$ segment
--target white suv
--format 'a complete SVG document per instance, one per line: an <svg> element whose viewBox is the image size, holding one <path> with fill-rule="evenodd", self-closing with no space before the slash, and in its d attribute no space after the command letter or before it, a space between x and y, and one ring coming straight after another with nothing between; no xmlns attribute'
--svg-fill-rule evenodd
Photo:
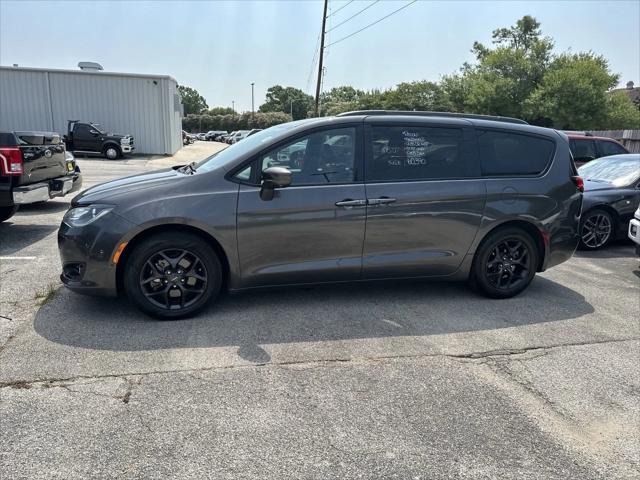
<svg viewBox="0 0 640 480"><path fill-rule="evenodd" d="M635 242L636 246L635 248L637 256L640 256L640 205L634 215L634 219L630 220L629 226L628 235L631 240Z"/></svg>

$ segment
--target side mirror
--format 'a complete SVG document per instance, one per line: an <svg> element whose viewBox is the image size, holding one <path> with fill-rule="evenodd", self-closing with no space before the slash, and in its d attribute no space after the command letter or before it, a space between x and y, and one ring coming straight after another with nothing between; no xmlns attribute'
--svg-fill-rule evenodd
<svg viewBox="0 0 640 480"><path fill-rule="evenodd" d="M91 132L89 133L95 136L96 136L100 133L98 132L97 131L92 129L93 130L88 131Z"/></svg>
<svg viewBox="0 0 640 480"><path fill-rule="evenodd" d="M289 169L282 167L270 167L262 172L262 186L260 192L261 199L265 201L269 201L273 199L275 191L275 188L283 188L289 186L292 180L292 175Z"/></svg>

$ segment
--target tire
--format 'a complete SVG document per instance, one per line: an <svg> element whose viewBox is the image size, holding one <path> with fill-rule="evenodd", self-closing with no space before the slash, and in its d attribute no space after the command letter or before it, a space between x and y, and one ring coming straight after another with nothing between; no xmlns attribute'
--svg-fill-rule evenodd
<svg viewBox="0 0 640 480"><path fill-rule="evenodd" d="M108 146L104 147L103 153L106 158L110 160L114 160L118 159L122 157L122 152L120 148L118 146L114 145L106 145Z"/></svg>
<svg viewBox="0 0 640 480"><path fill-rule="evenodd" d="M483 294L491 298L510 298L524 291L534 278L539 258L539 253L535 242L527 232L517 227L509 227L499 229L489 234L483 241L475 255L470 278L473 286Z"/></svg>
<svg viewBox="0 0 640 480"><path fill-rule="evenodd" d="M614 233L616 230L616 223L614 218L608 211L599 208L595 208L582 215L580 223L580 248L586 250L595 250L606 247L614 237Z"/></svg>
<svg viewBox="0 0 640 480"><path fill-rule="evenodd" d="M168 233L151 237L136 246L129 256L125 266L124 289L129 299L142 311L155 318L169 320L184 318L192 316L202 309L219 294L222 282L222 270L220 260L208 244L196 235L181 233Z"/></svg>
<svg viewBox="0 0 640 480"><path fill-rule="evenodd" d="M9 206L7 207L0 207L0 222L3 222L7 220L13 216L17 211L18 210L18 206Z"/></svg>

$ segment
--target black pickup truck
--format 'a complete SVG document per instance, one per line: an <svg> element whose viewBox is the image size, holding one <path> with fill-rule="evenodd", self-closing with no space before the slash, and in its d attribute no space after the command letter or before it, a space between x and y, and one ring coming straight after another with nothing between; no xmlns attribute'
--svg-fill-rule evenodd
<svg viewBox="0 0 640 480"><path fill-rule="evenodd" d="M82 176L73 156L65 150L65 146L59 134L50 132L0 132L0 222L7 220L15 213L20 205L41 202L54 197L64 196L81 189L82 184Z"/></svg>
<svg viewBox="0 0 640 480"><path fill-rule="evenodd" d="M126 135L107 133L100 129L98 124L76 120L68 120L68 131L65 137L65 141L67 149L75 154L81 154L102 155L108 159L113 160L120 158L126 153L130 153L134 151L134 138L130 135Z"/></svg>

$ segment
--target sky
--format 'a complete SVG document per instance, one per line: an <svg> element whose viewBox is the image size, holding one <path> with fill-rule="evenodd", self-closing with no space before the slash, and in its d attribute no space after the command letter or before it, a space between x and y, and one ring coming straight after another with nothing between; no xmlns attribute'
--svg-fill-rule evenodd
<svg viewBox="0 0 640 480"><path fill-rule="evenodd" d="M50 68L77 69L78 61L97 61L108 71L171 75L181 84L196 88L206 99L210 107L234 105L239 112L251 110L251 82L255 83L255 108L264 102L266 90L273 85L293 86L314 94L315 75L312 66L321 27L323 2L318 0L202 1L58 1L0 0L0 65ZM474 60L470 50L475 40L490 44L492 30L513 25L523 15L534 15L542 25L543 33L554 38L557 52L593 51L606 57L613 72L620 74L620 86L631 80L640 86L640 1L437 1L421 0L365 30L335 45L331 44L407 4L410 0L357 0L347 5L348 0L330 0L323 91L344 84L365 90L376 88L385 89L403 81L426 80L436 81L443 75L454 73L464 62ZM370 5L364 12L349 20L351 16Z"/></svg>

